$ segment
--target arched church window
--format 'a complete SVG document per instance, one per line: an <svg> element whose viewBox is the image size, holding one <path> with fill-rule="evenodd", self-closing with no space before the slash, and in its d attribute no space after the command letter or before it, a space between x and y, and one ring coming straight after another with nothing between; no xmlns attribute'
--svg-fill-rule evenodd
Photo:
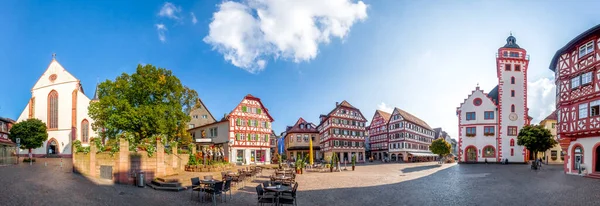
<svg viewBox="0 0 600 206"><path fill-rule="evenodd" d="M514 139L511 139L510 142L510 146L514 146L515 142Z"/></svg>
<svg viewBox="0 0 600 206"><path fill-rule="evenodd" d="M89 140L89 123L85 118L81 123L81 136L82 142L88 142Z"/></svg>
<svg viewBox="0 0 600 206"><path fill-rule="evenodd" d="M511 105L511 112L515 112L515 105L513 105L515 104Z"/></svg>
<svg viewBox="0 0 600 206"><path fill-rule="evenodd" d="M58 93L54 90L53 90L49 93L48 98L48 108L47 106L48 114L48 119L47 121L48 129L57 129L58 127Z"/></svg>
<svg viewBox="0 0 600 206"><path fill-rule="evenodd" d="M511 84L515 84L515 77L511 77Z"/></svg>

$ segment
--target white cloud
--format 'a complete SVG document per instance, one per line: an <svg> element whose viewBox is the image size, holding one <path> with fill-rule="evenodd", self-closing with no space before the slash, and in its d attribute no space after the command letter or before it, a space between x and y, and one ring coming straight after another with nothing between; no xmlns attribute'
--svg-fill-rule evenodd
<svg viewBox="0 0 600 206"><path fill-rule="evenodd" d="M388 113L392 113L393 112L393 108L386 104L387 103L382 102L381 103L377 105L377 109Z"/></svg>
<svg viewBox="0 0 600 206"><path fill-rule="evenodd" d="M192 20L191 20L193 24L196 24L197 23L197 19L194 13L192 12L190 13L191 15Z"/></svg>
<svg viewBox="0 0 600 206"><path fill-rule="evenodd" d="M533 117L533 122L538 123L546 117L555 110L555 101L556 89L553 80L546 78L541 78L533 82L528 82L528 101L529 115Z"/></svg>
<svg viewBox="0 0 600 206"><path fill-rule="evenodd" d="M165 17L170 18L175 20L179 20L181 17L178 16L181 11L181 8L176 6L173 4L169 2L166 2L162 7L159 12L158 15L162 17Z"/></svg>
<svg viewBox="0 0 600 206"><path fill-rule="evenodd" d="M157 24L155 25L157 30L159 39L161 42L165 42L166 40L165 31L166 33L167 29L164 24Z"/></svg>
<svg viewBox="0 0 600 206"><path fill-rule="evenodd" d="M272 57L292 60L297 63L313 59L317 56L319 43L329 43L332 37L343 39L348 33L352 25L356 22L367 18L367 5L360 1L354 3L349 0L330 0L326 1L318 0L289 1L271 0L249 0L241 3L230 1L226 1L220 4L217 12L213 13L213 19L209 26L209 34L204 38L205 42L224 55L225 60L229 61L234 65L253 73L263 70L267 63L267 58Z"/></svg>

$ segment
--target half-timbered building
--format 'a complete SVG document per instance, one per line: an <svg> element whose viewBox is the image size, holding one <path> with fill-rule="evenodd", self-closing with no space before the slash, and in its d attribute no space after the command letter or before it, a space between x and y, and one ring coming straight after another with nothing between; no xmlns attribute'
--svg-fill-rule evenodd
<svg viewBox="0 0 600 206"><path fill-rule="evenodd" d="M313 140L313 157L315 161L320 155L320 148L318 140L319 140L319 132L316 125L312 123L306 121L302 118L299 118L296 123L292 126L286 131L285 142L285 152L287 157L302 158L309 156L310 148L310 141Z"/></svg>
<svg viewBox="0 0 600 206"><path fill-rule="evenodd" d="M274 120L260 99L249 94L244 97L243 99L233 110L227 117L229 124L229 143L231 154L230 161L242 164L263 163L269 163L270 161L271 149L269 140L272 133L271 124Z"/></svg>
<svg viewBox="0 0 600 206"><path fill-rule="evenodd" d="M388 124L391 114L377 109L371 121L368 132L370 134L368 135L370 150L371 157L375 160L380 160L387 157L388 147Z"/></svg>
<svg viewBox="0 0 600 206"><path fill-rule="evenodd" d="M600 24L577 36L556 52L550 64L549 69L555 72L557 118L558 122L557 134L562 150L566 152L564 160L564 172L570 174L578 174L582 172L594 177L600 177L600 62Z"/></svg>
<svg viewBox="0 0 600 206"><path fill-rule="evenodd" d="M508 161L512 163L517 162L523 163L531 156L525 147L516 144L518 133L522 127L529 124L532 118L528 116L527 99L527 74L529 59L525 49L519 47L516 43L516 38L511 35L507 38L506 43L503 47L499 48L496 60L496 69L498 81L498 85L487 94L477 86L456 110L459 121L458 127L459 131L458 150L459 162L493 162Z"/></svg>
<svg viewBox="0 0 600 206"><path fill-rule="evenodd" d="M388 123L388 150L390 161L402 161L406 162L423 161L434 161L438 155L436 155L430 152L429 147L432 141L433 141L434 133L433 129L424 121L413 115L399 108L394 108Z"/></svg>
<svg viewBox="0 0 600 206"><path fill-rule="evenodd" d="M326 160L330 159L335 152L337 156L342 162L350 162L353 155L356 156L356 162L365 162L365 129L366 119L359 110L344 100L340 103L336 102L336 105L334 109L326 115L320 115L320 123L318 127L318 130L320 134L320 142L321 150Z"/></svg>

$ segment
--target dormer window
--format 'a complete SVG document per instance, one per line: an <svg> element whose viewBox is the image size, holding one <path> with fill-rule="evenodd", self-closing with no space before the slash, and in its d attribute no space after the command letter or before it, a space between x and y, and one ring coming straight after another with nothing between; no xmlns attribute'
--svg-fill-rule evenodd
<svg viewBox="0 0 600 206"><path fill-rule="evenodd" d="M584 56L593 52L594 48L593 40L583 45L579 48L579 56L580 58Z"/></svg>
<svg viewBox="0 0 600 206"><path fill-rule="evenodd" d="M300 124L300 128L303 129L304 129L304 124Z"/></svg>

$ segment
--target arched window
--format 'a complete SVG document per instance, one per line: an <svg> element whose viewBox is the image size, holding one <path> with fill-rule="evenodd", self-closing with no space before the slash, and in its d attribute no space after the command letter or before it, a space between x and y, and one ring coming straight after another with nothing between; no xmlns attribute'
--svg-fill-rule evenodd
<svg viewBox="0 0 600 206"><path fill-rule="evenodd" d="M513 138L512 140L511 138L510 142L510 146L514 146L515 143Z"/></svg>
<svg viewBox="0 0 600 206"><path fill-rule="evenodd" d="M514 148L511 148L511 156L514 156Z"/></svg>
<svg viewBox="0 0 600 206"><path fill-rule="evenodd" d="M48 113L47 120L48 129L57 129L58 127L58 93L54 90L53 90L49 93L48 98L48 105L47 109Z"/></svg>
<svg viewBox="0 0 600 206"><path fill-rule="evenodd" d="M487 146L485 147L484 147L482 156L485 157L489 158L491 157L495 157L495 150L493 146Z"/></svg>
<svg viewBox="0 0 600 206"><path fill-rule="evenodd" d="M511 105L511 112L515 112L515 105L513 105L515 104Z"/></svg>
<svg viewBox="0 0 600 206"><path fill-rule="evenodd" d="M81 136L82 142L88 142L89 140L89 123L85 118L81 123Z"/></svg>
<svg viewBox="0 0 600 206"><path fill-rule="evenodd" d="M511 84L515 84L515 77L511 77Z"/></svg>

